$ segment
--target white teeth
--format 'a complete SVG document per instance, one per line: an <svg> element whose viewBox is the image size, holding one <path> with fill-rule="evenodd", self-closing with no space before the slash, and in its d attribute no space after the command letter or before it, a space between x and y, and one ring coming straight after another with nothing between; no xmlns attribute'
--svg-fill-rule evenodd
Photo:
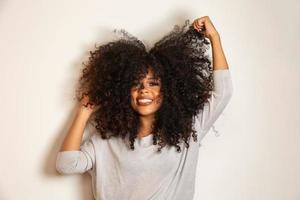
<svg viewBox="0 0 300 200"><path fill-rule="evenodd" d="M139 99L138 102L147 103L148 102L152 102L152 100L148 99Z"/></svg>

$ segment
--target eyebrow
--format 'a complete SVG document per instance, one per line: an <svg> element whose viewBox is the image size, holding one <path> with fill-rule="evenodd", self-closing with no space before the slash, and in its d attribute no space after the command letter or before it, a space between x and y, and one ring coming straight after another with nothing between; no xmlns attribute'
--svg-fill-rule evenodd
<svg viewBox="0 0 300 200"><path fill-rule="evenodd" d="M147 79L150 80L157 80L158 82L159 78L150 77L150 78Z"/></svg>

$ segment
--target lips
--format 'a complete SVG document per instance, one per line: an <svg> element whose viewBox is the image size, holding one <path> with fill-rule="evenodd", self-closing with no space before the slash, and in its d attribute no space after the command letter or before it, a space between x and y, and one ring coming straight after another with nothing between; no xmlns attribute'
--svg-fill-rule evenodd
<svg viewBox="0 0 300 200"><path fill-rule="evenodd" d="M149 97L138 97L137 100L137 104L143 106L145 106L151 104L153 101L153 99Z"/></svg>

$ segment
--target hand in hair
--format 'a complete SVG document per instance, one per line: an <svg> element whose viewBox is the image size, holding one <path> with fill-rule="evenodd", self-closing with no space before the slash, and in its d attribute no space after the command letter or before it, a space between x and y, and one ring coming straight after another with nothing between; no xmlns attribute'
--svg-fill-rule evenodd
<svg viewBox="0 0 300 200"><path fill-rule="evenodd" d="M214 26L211 20L208 16L205 16L198 18L193 21L193 26L198 32L202 32L204 35L206 37L210 39L213 37L218 36L219 36L218 32Z"/></svg>

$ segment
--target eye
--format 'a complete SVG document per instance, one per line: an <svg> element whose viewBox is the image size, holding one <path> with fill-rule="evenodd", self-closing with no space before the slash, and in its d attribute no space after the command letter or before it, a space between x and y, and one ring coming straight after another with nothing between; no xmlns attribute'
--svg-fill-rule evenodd
<svg viewBox="0 0 300 200"><path fill-rule="evenodd" d="M133 82L132 81L131 87L137 87L141 84L137 81Z"/></svg>
<svg viewBox="0 0 300 200"><path fill-rule="evenodd" d="M132 82L131 87L132 90L136 90L141 87L141 84L139 83L133 83Z"/></svg>
<svg viewBox="0 0 300 200"><path fill-rule="evenodd" d="M131 86L131 88L135 90L141 87L142 83L138 82L133 82ZM150 81L146 84L148 84L148 86L153 86L153 87L161 85L160 84L160 82L158 81Z"/></svg>
<svg viewBox="0 0 300 200"><path fill-rule="evenodd" d="M157 82L151 82L148 84L153 85L159 85L159 83Z"/></svg>

